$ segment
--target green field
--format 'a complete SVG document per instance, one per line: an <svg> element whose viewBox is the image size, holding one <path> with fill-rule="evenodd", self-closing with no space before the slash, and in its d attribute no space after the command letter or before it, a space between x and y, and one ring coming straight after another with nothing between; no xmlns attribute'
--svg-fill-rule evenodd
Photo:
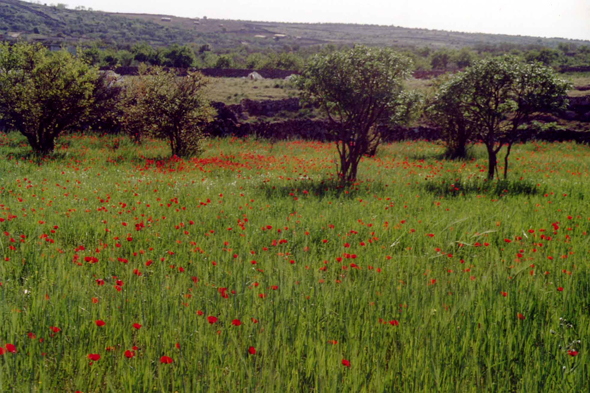
<svg viewBox="0 0 590 393"><path fill-rule="evenodd" d="M242 99L263 100L275 100L288 98L298 96L299 91L286 81L282 80L267 79L261 80L253 80L238 78L209 78L210 84L206 92L206 97L212 101L223 102L227 104L239 104Z"/></svg>
<svg viewBox="0 0 590 393"><path fill-rule="evenodd" d="M581 145L532 143L513 147L508 181L485 182L487 160L483 148L476 146L469 161L441 161L442 146L424 142L407 142L383 146L376 157L363 159L358 183L340 189L334 182L336 152L331 144L299 141L274 143L259 140L209 139L203 156L189 160L171 160L165 143L152 140L139 147L117 136L70 135L61 137L53 157L34 160L24 139L17 134L0 134L0 370L0 391L169 392L218 391L462 391L588 391L590 387L588 344L590 329L590 147Z"/></svg>

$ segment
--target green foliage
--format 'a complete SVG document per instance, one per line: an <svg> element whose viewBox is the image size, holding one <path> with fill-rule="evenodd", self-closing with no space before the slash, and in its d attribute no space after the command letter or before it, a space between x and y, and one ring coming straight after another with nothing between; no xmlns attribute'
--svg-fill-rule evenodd
<svg viewBox="0 0 590 393"><path fill-rule="evenodd" d="M79 57L86 62L91 65L96 65L100 64L101 60L101 52L99 48L95 45L87 48L78 48Z"/></svg>
<svg viewBox="0 0 590 393"><path fill-rule="evenodd" d="M114 73L110 72L105 73L101 72L98 78L94 84L92 93L93 101L89 108L88 114L81 119L77 127L82 130L101 130L107 132L116 132L120 130L121 126L122 111L120 109L119 102L122 90L121 82Z"/></svg>
<svg viewBox="0 0 590 393"><path fill-rule="evenodd" d="M135 61L139 63L148 63L155 64L158 60L158 54L156 50L152 46L145 42L141 42L136 44L132 46L131 52Z"/></svg>
<svg viewBox="0 0 590 393"><path fill-rule="evenodd" d="M116 66L119 62L118 55L116 51L112 49L107 49L101 53L101 65L112 67Z"/></svg>
<svg viewBox="0 0 590 393"><path fill-rule="evenodd" d="M248 56L245 63L245 68L248 69L261 69L261 66L263 63L264 56L260 53L253 53Z"/></svg>
<svg viewBox="0 0 590 393"><path fill-rule="evenodd" d="M468 67L472 65L472 64L475 60L475 55L472 51L467 48L463 48L454 56L454 60L457 65L457 67L462 68Z"/></svg>
<svg viewBox="0 0 590 393"><path fill-rule="evenodd" d="M571 85L567 81L559 79L553 70L539 63L527 64L512 56L506 56L480 61L466 71L457 74L447 82L443 83L430 108L431 115L443 126L449 141L463 134L466 141L472 138L481 139L486 146L489 158L488 179L493 179L497 166L497 155L504 144L508 144L503 175L507 176L508 158L512 144L520 138L525 124L533 114L541 112L551 112L564 109L567 103L566 94Z"/></svg>
<svg viewBox="0 0 590 393"><path fill-rule="evenodd" d="M203 54L203 53L211 51L211 45L209 44L204 44L200 46L198 50L199 54Z"/></svg>
<svg viewBox="0 0 590 393"><path fill-rule="evenodd" d="M527 61L532 62L539 62L547 66L552 65L560 56L559 52L555 50L547 48L542 48L540 51L534 50L528 52L525 57Z"/></svg>
<svg viewBox="0 0 590 393"><path fill-rule="evenodd" d="M169 141L173 156L184 157L198 154L202 149L201 143L203 136L201 130L206 123L211 121L214 113L204 95L204 89L208 81L199 73L190 73L185 77L179 77L173 72L156 67L148 72L145 68L140 69L140 77L128 80L121 105L121 109L124 114L123 119L123 125L127 133L133 136L135 140L140 140L143 133Z"/></svg>
<svg viewBox="0 0 590 393"><path fill-rule="evenodd" d="M449 51L447 50L440 50L436 52L431 56L431 65L433 69L437 69L446 70L451 60L451 55Z"/></svg>
<svg viewBox="0 0 590 393"><path fill-rule="evenodd" d="M228 55L222 55L217 58L217 59L214 65L214 68L224 69L228 68L231 68L233 64L233 59Z"/></svg>
<svg viewBox="0 0 590 393"><path fill-rule="evenodd" d="M404 93L403 82L409 75L411 60L391 50L358 46L350 50L315 56L308 63L296 83L302 91L302 99L319 106L329 120L331 131L337 143L340 160L339 175L342 181L356 180L359 160L379 143L380 134L378 127L381 123L399 121L401 116L405 116L409 112L405 109L410 107L410 96Z"/></svg>
<svg viewBox="0 0 590 393"><path fill-rule="evenodd" d="M276 69L295 70L299 70L303 68L303 61L301 57L293 53L287 52L283 52L278 54L274 53L270 54L266 59L260 66L260 68L265 69Z"/></svg>
<svg viewBox="0 0 590 393"><path fill-rule="evenodd" d="M190 47L175 44L161 52L162 61L163 65L171 67L182 68L188 68L192 66L195 61L195 57L194 53Z"/></svg>
<svg viewBox="0 0 590 393"><path fill-rule="evenodd" d="M94 100L92 94L98 79L97 70L88 65L85 61L76 58L64 50L52 53L42 46L22 43L11 46L4 42L0 46L0 118L12 128L21 132L27 139L36 154L48 154L54 150L55 140L60 133L78 124L89 112Z"/></svg>
<svg viewBox="0 0 590 393"><path fill-rule="evenodd" d="M122 50L117 52L118 65L119 64L124 67L131 66L132 64L134 59L134 55L130 52L125 50Z"/></svg>
<svg viewBox="0 0 590 393"><path fill-rule="evenodd" d="M475 131L472 123L466 118L466 104L463 97L464 91L464 85L460 83L449 83L449 77L442 77L437 82L439 89L436 95L430 102L427 108L426 112L429 118L442 130L443 140L446 147L445 155L449 158L454 159L462 159L467 157L467 145L471 140Z"/></svg>

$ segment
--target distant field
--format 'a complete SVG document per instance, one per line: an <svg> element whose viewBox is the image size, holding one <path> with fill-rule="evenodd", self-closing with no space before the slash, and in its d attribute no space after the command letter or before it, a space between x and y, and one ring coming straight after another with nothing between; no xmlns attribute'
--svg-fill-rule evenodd
<svg viewBox="0 0 590 393"><path fill-rule="evenodd" d="M269 79L257 81L239 78L210 78L210 85L207 93L211 100L223 102L227 104L237 104L243 99L263 100L274 99L282 99L298 96L298 91L291 84L283 80L277 79ZM418 79L412 78L405 83L407 89L419 91L427 97L435 93L434 79ZM590 86L590 73L575 73L571 74L565 74L562 76L571 81L575 87L584 86ZM574 97L590 95L590 90L582 91L574 89L568 92L568 95Z"/></svg>
<svg viewBox="0 0 590 393"><path fill-rule="evenodd" d="M207 91L208 97L213 101L219 101L228 104L237 104L243 99L261 100L290 98L298 96L298 91L293 85L286 81L279 79L252 80L239 78L210 78L210 84ZM424 79L416 79L412 78L406 82L406 87L412 90L416 90L428 95L433 93L432 84L434 80Z"/></svg>
<svg viewBox="0 0 590 393"><path fill-rule="evenodd" d="M207 90L207 96L213 101L223 102L227 104L238 104L242 99L263 100L267 100L271 99L275 100L293 97L297 95L297 90L289 83L283 80L277 79L253 80L238 78L210 78L210 84Z"/></svg>
<svg viewBox="0 0 590 393"><path fill-rule="evenodd" d="M299 141L271 143L259 140L211 139L202 157L186 160L168 159L169 149L162 141L150 140L138 147L125 138L71 135L60 138L55 155L39 161L32 159L23 136L0 134L0 381L0 391L100 392L305 391L584 392L590 391L590 188L590 147L568 143L530 143L513 147L508 181L486 182L485 150L476 146L471 160L455 162L440 160L441 146L420 141L385 145L375 157L362 160L359 181L339 189L334 182L336 152L333 144Z"/></svg>
<svg viewBox="0 0 590 393"><path fill-rule="evenodd" d="M573 97L577 97L590 95L590 73L569 73L563 75L573 83L575 88L578 87L587 87L587 89L583 91L575 89L571 90L568 94Z"/></svg>

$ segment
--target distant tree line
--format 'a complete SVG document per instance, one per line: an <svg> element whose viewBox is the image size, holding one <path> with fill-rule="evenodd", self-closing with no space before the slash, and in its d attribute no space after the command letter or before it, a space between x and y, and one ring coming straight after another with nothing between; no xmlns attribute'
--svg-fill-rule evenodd
<svg viewBox="0 0 590 393"><path fill-rule="evenodd" d="M144 42L120 48L110 47L100 41L80 49L80 56L93 65L106 67L125 66L136 66L142 63L157 66L187 68L191 67L204 68L278 69L301 71L308 59L317 54L327 54L349 49L354 45L336 45L332 44L302 47L295 45L284 45L278 49L270 49L256 50L246 47L231 49L215 48L210 44L172 45L165 47L156 47ZM521 46L512 44L478 45L473 48L454 49L450 48L434 49L430 47L400 48L396 50L412 60L415 70L434 70L453 71L468 67L477 61L503 55L510 55L529 63L539 62L547 66L558 67L585 66L590 64L590 46L579 46L572 44L560 43L557 49L538 46Z"/></svg>

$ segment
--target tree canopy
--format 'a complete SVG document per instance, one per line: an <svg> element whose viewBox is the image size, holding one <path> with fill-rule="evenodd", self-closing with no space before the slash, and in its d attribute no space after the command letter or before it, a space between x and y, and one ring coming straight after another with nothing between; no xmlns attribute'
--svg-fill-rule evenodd
<svg viewBox="0 0 590 393"><path fill-rule="evenodd" d="M504 56L477 62L471 67L453 77L441 86L430 108L431 113L445 129L447 136L455 134L461 129L468 134L467 139L481 140L486 146L489 157L488 178L492 180L497 169L497 155L504 145L508 145L505 160L504 175L507 176L508 158L512 144L521 138L526 124L533 114L541 112L553 112L564 109L567 104L566 94L570 84L566 81L558 78L553 70L539 63L525 63L512 56Z"/></svg>
<svg viewBox="0 0 590 393"><path fill-rule="evenodd" d="M82 60L74 57L65 50L52 53L44 46L25 43L19 43L12 46L6 43L0 43L0 117L12 128L24 134L36 154L47 154L54 150L55 140L61 132L77 125L89 113L94 102L93 92L100 81L98 71Z"/></svg>
<svg viewBox="0 0 590 393"><path fill-rule="evenodd" d="M340 159L339 175L342 180L349 181L356 179L358 166L362 156L368 153L372 146L379 143L382 135L378 125L382 123L394 123L403 120L416 100L404 90L403 82L410 74L411 60L389 49L357 46L352 49L312 57L296 82L302 90L302 98L320 107L328 119L332 136L336 140Z"/></svg>

